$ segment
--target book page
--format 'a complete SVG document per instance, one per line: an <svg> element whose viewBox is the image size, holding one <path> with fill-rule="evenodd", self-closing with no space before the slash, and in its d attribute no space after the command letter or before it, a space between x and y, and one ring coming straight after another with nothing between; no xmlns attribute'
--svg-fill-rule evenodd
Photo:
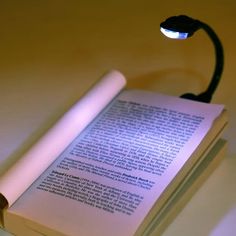
<svg viewBox="0 0 236 236"><path fill-rule="evenodd" d="M0 194L5 197L10 205L21 195L58 156L74 139L96 116L111 100L115 96L117 95L124 86L126 82L124 76L117 71L111 71L102 78L67 112L21 159L0 178Z"/></svg>
<svg viewBox="0 0 236 236"><path fill-rule="evenodd" d="M140 91L123 91L73 142L52 165L8 211L6 217L6 227L10 226L10 217L21 219L26 228L48 235L55 235L59 232L63 235L88 235L93 236L115 235L119 236L134 235L138 227L158 199L178 173L198 146L212 126L214 121L223 111L223 106L189 101L184 99Z"/></svg>

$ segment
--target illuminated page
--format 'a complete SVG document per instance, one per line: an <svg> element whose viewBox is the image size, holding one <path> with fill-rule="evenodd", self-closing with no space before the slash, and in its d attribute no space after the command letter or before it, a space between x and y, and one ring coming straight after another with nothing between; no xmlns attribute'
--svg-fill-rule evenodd
<svg viewBox="0 0 236 236"><path fill-rule="evenodd" d="M206 104L163 95L159 95L147 92L135 91L124 91L83 131L56 161L8 211L5 219L7 228L11 228L10 218L13 225L18 220L23 222L25 228L47 235L71 235L108 236L113 235L120 236L133 235L156 201L174 178L188 159L196 149L211 127L214 121L222 112L223 106Z"/></svg>
<svg viewBox="0 0 236 236"><path fill-rule="evenodd" d="M61 153L73 140L96 116L112 99L113 97L117 95L124 86L126 82L122 74L117 71L112 71L106 75L89 90L57 123L11 168L7 171L5 175L0 178L0 192L7 200L10 206L42 173Z"/></svg>

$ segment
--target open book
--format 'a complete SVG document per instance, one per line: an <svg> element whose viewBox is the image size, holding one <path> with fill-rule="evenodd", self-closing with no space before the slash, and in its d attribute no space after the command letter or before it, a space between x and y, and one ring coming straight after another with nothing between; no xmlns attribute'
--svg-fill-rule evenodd
<svg viewBox="0 0 236 236"><path fill-rule="evenodd" d="M123 75L117 71L112 71L100 79L44 136L0 178L0 191L1 221L2 227L16 235L69 235L110 236L148 235L155 232L155 225L173 209L173 202L179 201L181 193L187 188L188 183L197 179L206 167L217 155L209 155L215 146L222 147L219 151L223 150L223 145L219 145L219 139L227 123L226 112L223 105L201 103L179 98L145 91L125 89L126 81Z"/></svg>

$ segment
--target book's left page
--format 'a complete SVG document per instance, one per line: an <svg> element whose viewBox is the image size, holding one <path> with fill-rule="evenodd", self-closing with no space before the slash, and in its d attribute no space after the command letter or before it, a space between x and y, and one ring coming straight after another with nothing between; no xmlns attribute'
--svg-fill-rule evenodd
<svg viewBox="0 0 236 236"><path fill-rule="evenodd" d="M11 206L26 189L31 185L74 139L99 113L122 89L126 83L124 76L119 72L114 70L105 75L93 86L88 91L68 112L64 114L60 120L26 153L8 170L5 173L0 179L0 186L1 208L7 207L5 205Z"/></svg>

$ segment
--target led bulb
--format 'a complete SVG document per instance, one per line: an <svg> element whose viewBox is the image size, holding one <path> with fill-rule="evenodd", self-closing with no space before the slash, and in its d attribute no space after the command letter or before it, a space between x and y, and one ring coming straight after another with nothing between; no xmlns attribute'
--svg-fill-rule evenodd
<svg viewBox="0 0 236 236"><path fill-rule="evenodd" d="M188 38L188 33L185 33L173 31L166 29L165 29L161 27L160 30L163 34L169 38L176 39L184 39Z"/></svg>

